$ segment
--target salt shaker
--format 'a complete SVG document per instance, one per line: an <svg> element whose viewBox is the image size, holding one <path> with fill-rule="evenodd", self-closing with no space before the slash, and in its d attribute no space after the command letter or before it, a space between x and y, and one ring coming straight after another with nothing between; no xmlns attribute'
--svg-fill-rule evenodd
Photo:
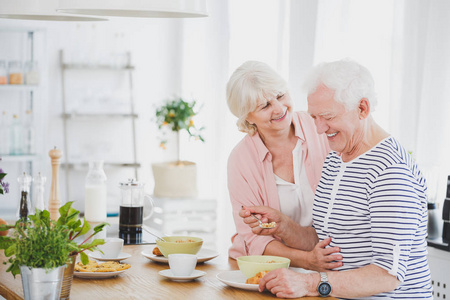
<svg viewBox="0 0 450 300"><path fill-rule="evenodd" d="M41 210L41 211L45 210L44 193L46 180L46 176L44 176L39 172L37 176L34 176L33 181L33 212L37 209Z"/></svg>

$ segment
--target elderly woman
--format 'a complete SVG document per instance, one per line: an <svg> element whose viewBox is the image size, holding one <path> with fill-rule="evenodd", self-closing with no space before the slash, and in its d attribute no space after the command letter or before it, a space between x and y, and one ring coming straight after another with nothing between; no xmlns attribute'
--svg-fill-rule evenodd
<svg viewBox="0 0 450 300"><path fill-rule="evenodd" d="M306 83L308 95L308 111L314 120L319 134L326 134L332 151L325 160L321 179L316 191L313 212L313 229L291 227L288 218L277 211L261 207L249 207L240 211L245 222L253 228L253 232L262 235L275 234L293 247L307 239L314 241L332 236L331 246L339 247L343 256L343 265L335 270L346 272L325 272L318 274L302 274L280 269L269 273L260 281L260 290L266 288L279 297L322 296L330 295L341 298L432 299L432 291L429 268L427 262L427 202L425 181L415 162L398 141L379 126L371 116L375 103L373 79L368 70L355 62L345 60L318 65L310 74ZM266 218L279 224L277 228L261 232L249 216L250 212L260 214Z"/></svg>
<svg viewBox="0 0 450 300"><path fill-rule="evenodd" d="M312 207L315 190L319 181L324 160L329 151L326 134L317 134L313 119L306 112L294 112L291 98L288 92L287 83L272 69L262 62L248 61L239 67L232 75L227 86L227 96L229 109L238 119L237 123L239 130L248 133L234 149L230 155L228 163L228 185L237 232L232 239L232 246L229 251L230 257L235 258L245 255L277 255L291 258L291 265L318 270L329 269L340 266L341 255L327 255L340 250L338 248L320 249L321 253L307 252L290 248L280 239L275 236L259 236L253 233L238 215L242 206L267 206L280 211L300 226L312 226Z"/></svg>

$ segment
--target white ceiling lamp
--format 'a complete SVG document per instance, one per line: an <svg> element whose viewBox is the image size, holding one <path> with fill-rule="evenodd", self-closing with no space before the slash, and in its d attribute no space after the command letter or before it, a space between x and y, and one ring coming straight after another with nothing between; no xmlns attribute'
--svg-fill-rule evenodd
<svg viewBox="0 0 450 300"><path fill-rule="evenodd" d="M108 19L96 17L80 16L66 14L58 12L56 10L58 4L58 0L0 0L0 18L12 19L29 20L58 21L103 21Z"/></svg>
<svg viewBox="0 0 450 300"><path fill-rule="evenodd" d="M123 17L156 18L182 18L207 17L206 6L206 0L59 0L59 5L57 10L60 12L75 14L100 16Z"/></svg>

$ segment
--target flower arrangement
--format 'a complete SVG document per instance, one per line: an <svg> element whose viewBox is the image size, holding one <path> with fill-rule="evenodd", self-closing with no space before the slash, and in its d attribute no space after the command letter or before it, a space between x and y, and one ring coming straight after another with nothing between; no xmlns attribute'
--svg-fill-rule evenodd
<svg viewBox="0 0 450 300"><path fill-rule="evenodd" d="M178 152L178 162L180 162L179 131L186 130L189 136L201 141L204 142L201 132L205 127L197 128L194 123L193 118L197 113L194 109L197 101L187 102L181 98L177 98L172 100L168 100L156 110L156 122L159 129L162 129L164 138L168 130L170 130L177 133L178 145L177 154ZM162 137L160 145L161 148L166 149L167 140Z"/></svg>
<svg viewBox="0 0 450 300"><path fill-rule="evenodd" d="M4 177L8 174L4 173L3 169L0 168L0 194L8 193L9 191L9 183L5 181L4 182Z"/></svg>

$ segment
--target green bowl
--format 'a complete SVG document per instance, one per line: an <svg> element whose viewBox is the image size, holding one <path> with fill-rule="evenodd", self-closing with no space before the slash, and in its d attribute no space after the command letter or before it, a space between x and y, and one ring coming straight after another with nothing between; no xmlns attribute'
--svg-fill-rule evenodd
<svg viewBox="0 0 450 300"><path fill-rule="evenodd" d="M237 263L240 270L247 279L254 276L258 273L262 271L269 271L280 268L288 268L290 264L290 259L282 257L277 256L257 255L251 256L242 256L237 258Z"/></svg>
<svg viewBox="0 0 450 300"><path fill-rule="evenodd" d="M197 254L201 247L202 247L203 241L201 238L188 236L169 236L167 237L163 237L165 241L162 241L158 239L155 241L158 247L162 254L166 257L170 254L180 253L187 254Z"/></svg>

